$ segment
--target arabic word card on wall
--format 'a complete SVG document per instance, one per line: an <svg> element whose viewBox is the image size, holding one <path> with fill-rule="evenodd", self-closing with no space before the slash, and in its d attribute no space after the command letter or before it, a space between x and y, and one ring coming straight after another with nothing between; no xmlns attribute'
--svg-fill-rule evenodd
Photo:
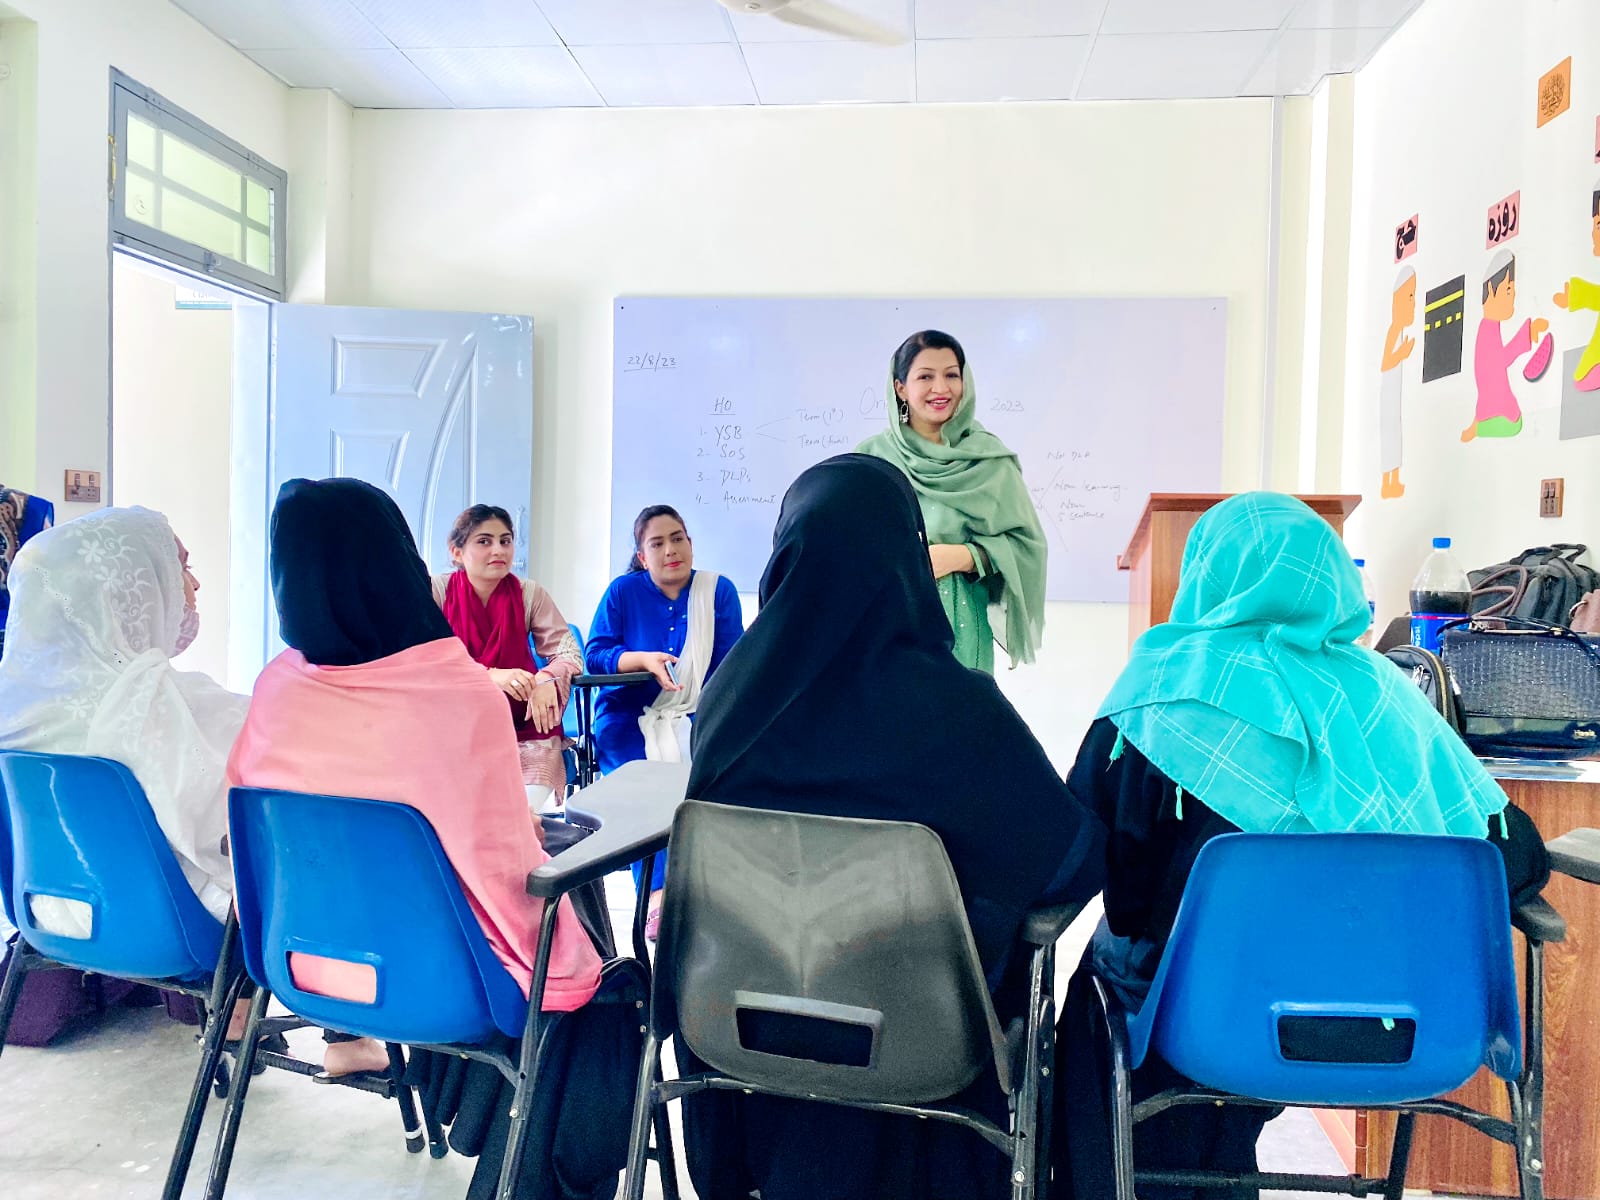
<svg viewBox="0 0 1600 1200"><path fill-rule="evenodd" d="M1487 234L1486 249L1491 249L1517 235L1520 230L1520 189L1503 200L1489 207L1487 221Z"/></svg>
<svg viewBox="0 0 1600 1200"><path fill-rule="evenodd" d="M1419 247L1419 215L1414 215L1396 227L1394 240L1395 262L1399 263L1415 254Z"/></svg>

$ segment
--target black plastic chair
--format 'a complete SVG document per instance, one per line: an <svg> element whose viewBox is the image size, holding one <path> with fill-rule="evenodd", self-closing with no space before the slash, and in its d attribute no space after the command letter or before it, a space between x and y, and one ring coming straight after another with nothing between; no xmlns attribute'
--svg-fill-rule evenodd
<svg viewBox="0 0 1600 1200"><path fill-rule="evenodd" d="M581 789L590 786L598 776L598 763L593 732L593 706L595 690L606 687L632 685L651 681L654 677L650 672L639 671L609 674L582 674L574 676L571 683L572 697L576 699L577 718L577 730L574 747L577 759L576 777L577 787Z"/></svg>
<svg viewBox="0 0 1600 1200"><path fill-rule="evenodd" d="M973 1131L1008 1156L1012 1195L1020 1200L1044 1193L1051 1089L1044 1086L1054 1047L1054 943L1080 908L1062 907L1034 913L1023 933L1032 947L1028 1011L1006 1031L993 1009L953 871L938 836L923 825L763 811L686 800L672 825L672 854L625 1188L629 1200L643 1195L646 1137L654 1115L673 1099L712 1089L757 1093L948 1122ZM949 1101L990 1070L1009 1101L1008 1129ZM675 1036L712 1069L686 1078L660 1081L660 1045Z"/></svg>
<svg viewBox="0 0 1600 1200"><path fill-rule="evenodd" d="M1535 900L1509 914L1503 859L1484 839L1376 833L1234 834L1212 838L1198 855L1149 993L1131 1017L1105 979L1091 979L1109 1041L1115 1200L1134 1200L1136 1184L1184 1188L1261 1188L1402 1196L1416 1115L1450 1117L1516 1150L1523 1200L1543 1197L1543 944L1565 939L1565 923L1545 901ZM1134 1125L1169 1108L1188 1105L1297 1106L1394 1111L1398 1116L1389 1170L1383 1177L1191 1170L1139 1170L1133 1154ZM1509 1121L1443 1098L1486 1066L1506 1083L1512 1115ZM1131 1074L1152 1051L1193 1083L1131 1103ZM1526 1022L1519 1021L1512 926L1527 937ZM1413 901L1419 895L1450 897L1448 921L1419 921Z"/></svg>

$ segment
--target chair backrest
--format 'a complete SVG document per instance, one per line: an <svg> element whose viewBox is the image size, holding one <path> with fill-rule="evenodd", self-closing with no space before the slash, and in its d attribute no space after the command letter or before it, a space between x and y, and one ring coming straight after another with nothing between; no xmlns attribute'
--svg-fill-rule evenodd
<svg viewBox="0 0 1600 1200"><path fill-rule="evenodd" d="M223 925L203 908L184 876L139 784L125 765L100 758L4 750L0 757L0 884L7 917L40 954L78 969L125 978L195 982L214 974L222 946ZM91 915L90 934L86 939L48 932L34 921L30 901L37 897L56 897L86 904Z"/></svg>
<svg viewBox="0 0 1600 1200"><path fill-rule="evenodd" d="M574 695L569 693L568 701L563 711L563 731L568 738L577 739L580 735L579 719ZM569 622L568 627L577 643L580 661L583 657L585 640L577 625ZM547 664L548 660L539 655L530 635L530 646L536 666L541 669Z"/></svg>
<svg viewBox="0 0 1600 1200"><path fill-rule="evenodd" d="M230 828L236 883L236 903L247 972L295 1014L328 1028L407 1044L478 1044L499 1032L514 1038L522 1033L527 1008L523 993L490 948L431 825L415 808L397 803L252 788L234 788L229 799ZM300 989L291 974L290 954L311 955L369 969L376 988L371 1004Z"/></svg>
<svg viewBox="0 0 1600 1200"><path fill-rule="evenodd" d="M1399 1103L1437 1096L1462 1084L1485 1064L1503 1078L1513 1078L1520 1062L1520 1027L1503 858L1485 839L1353 832L1349 834L1229 834L1208 841L1196 860L1150 994L1130 1029L1135 1066L1149 1046L1187 1077L1203 1085L1283 1103L1366 1104Z"/></svg>
<svg viewBox="0 0 1600 1200"><path fill-rule="evenodd" d="M948 1098L968 1085L993 1060L1004 1088L1011 1086L1004 1047L952 869L938 836L923 825L772 812L686 800L674 820L653 1006L657 1033L679 1035L699 1058L735 1078L802 1094L848 1100L925 1103Z"/></svg>

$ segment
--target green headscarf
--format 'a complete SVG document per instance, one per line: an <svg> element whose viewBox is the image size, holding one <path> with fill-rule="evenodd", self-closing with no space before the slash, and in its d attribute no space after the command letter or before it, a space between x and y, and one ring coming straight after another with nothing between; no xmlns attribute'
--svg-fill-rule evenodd
<svg viewBox="0 0 1600 1200"><path fill-rule="evenodd" d="M1352 643L1367 628L1369 613L1358 571L1333 529L1298 499L1258 491L1231 498L1205 513L1189 535L1170 621L1146 631L1100 711L1162 774L1246 832L1384 831L1485 836L1488 817L1504 809L1507 797L1404 673L1383 657Z"/></svg>
<svg viewBox="0 0 1600 1200"><path fill-rule="evenodd" d="M899 421L892 362L887 392L888 429L863 441L857 450L889 461L905 472L918 496L930 544L974 544L983 551L1002 585L1001 601L1005 610L1005 647L1013 666L1033 661L1042 635L1047 551L1044 533L1023 479L1016 455L974 418L977 398L970 367L963 367L963 394L955 412L942 428L943 442L930 442Z"/></svg>

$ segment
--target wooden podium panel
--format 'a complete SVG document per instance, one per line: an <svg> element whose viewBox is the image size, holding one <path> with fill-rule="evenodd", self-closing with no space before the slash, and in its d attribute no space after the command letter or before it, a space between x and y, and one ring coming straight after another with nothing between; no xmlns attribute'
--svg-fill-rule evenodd
<svg viewBox="0 0 1600 1200"><path fill-rule="evenodd" d="M1126 550L1118 559L1118 568L1130 572L1130 643L1151 626L1167 621L1178 584L1179 570L1188 535L1204 511L1229 498L1228 494L1152 493ZM1344 520L1361 503L1358 495L1318 495L1297 496L1326 520L1342 538Z"/></svg>

